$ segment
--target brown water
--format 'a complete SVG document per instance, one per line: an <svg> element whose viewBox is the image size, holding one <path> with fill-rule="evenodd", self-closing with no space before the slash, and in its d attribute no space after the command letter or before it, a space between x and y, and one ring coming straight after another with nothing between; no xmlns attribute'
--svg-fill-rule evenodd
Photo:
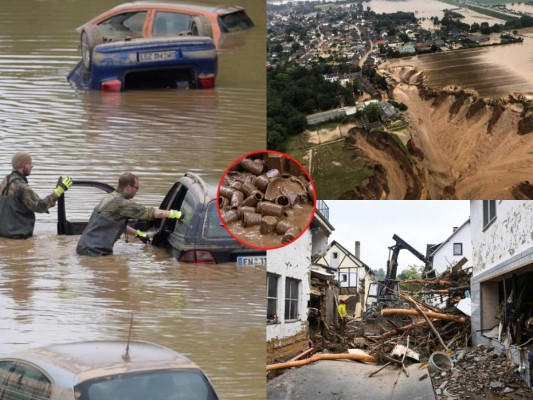
<svg viewBox="0 0 533 400"><path fill-rule="evenodd" d="M94 16L121 2L117 1L3 0L0 17L0 172L9 173L11 156L15 151L24 150L33 154L34 172L29 178L33 188L42 196L51 193L58 175L69 175L75 179L95 179L115 186L119 173L129 170L139 175L141 188L136 199L143 204L157 206L175 180L189 170L204 175L219 176L239 155L265 147L265 3L254 0L197 1L203 4L238 4L246 7L257 27L242 36L243 46L219 52L219 71L216 89L183 91L166 90L113 93L90 92L72 89L65 77L78 60L78 35L74 29ZM0 353L49 343L78 340L126 338L131 311L135 319L132 338L157 342L184 353L204 368L222 398L265 398L264 362L265 358L264 293L265 275L262 269L237 269L236 265L202 266L181 265L162 250L138 243L117 243L114 256L96 259L80 258L75 253L77 238L55 236L57 216L54 208L50 214L38 214L35 236L25 241L0 240ZM70 204L69 213L73 219L87 216L99 197L83 197Z"/></svg>
<svg viewBox="0 0 533 400"><path fill-rule="evenodd" d="M399 11L415 13L415 16L421 20L422 27L429 29L436 29L430 19L433 16L437 16L440 20L444 15L444 9L452 9L465 16L461 21L468 24L487 22L491 25L496 23L500 24L505 22L503 20L477 13L471 10L464 8L459 8L451 4L434 0L372 0L364 3L365 11L369 6L372 11L379 13L393 13Z"/></svg>
<svg viewBox="0 0 533 400"><path fill-rule="evenodd" d="M435 54L430 54L407 58L395 59L387 62L386 66L412 65L420 69L426 73L428 78L427 82L429 86L436 88L442 88L452 84L478 91L482 96L493 97L502 97L514 92L525 93L533 93L533 28L520 30L520 34L524 39L524 43L453 51Z"/></svg>

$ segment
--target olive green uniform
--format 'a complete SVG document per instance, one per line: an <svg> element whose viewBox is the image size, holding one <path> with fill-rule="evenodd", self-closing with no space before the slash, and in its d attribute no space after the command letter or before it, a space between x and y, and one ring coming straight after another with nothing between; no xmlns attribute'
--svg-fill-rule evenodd
<svg viewBox="0 0 533 400"><path fill-rule="evenodd" d="M40 213L48 213L48 209L52 207L56 204L58 197L53 193L42 199L33 191L29 185L26 177L15 169L12 173L4 177L0 185L0 236L20 239L32 236L35 223L35 212Z"/></svg>
<svg viewBox="0 0 533 400"><path fill-rule="evenodd" d="M115 191L105 196L100 203L94 210L88 224L79 240L76 250L79 255L98 256L112 254L114 244L126 230L128 219L138 219L149 220L154 219L155 213L155 208L151 207L146 207L129 199L126 199L123 193Z"/></svg>

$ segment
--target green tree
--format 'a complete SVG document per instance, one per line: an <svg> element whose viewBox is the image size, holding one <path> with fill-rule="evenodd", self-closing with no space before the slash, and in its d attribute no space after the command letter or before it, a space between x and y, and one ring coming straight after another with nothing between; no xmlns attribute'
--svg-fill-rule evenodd
<svg viewBox="0 0 533 400"><path fill-rule="evenodd" d="M371 122L375 122L380 120L380 106L376 103L371 103L365 107L364 112L370 123Z"/></svg>
<svg viewBox="0 0 533 400"><path fill-rule="evenodd" d="M374 270L375 275L376 279L376 280L381 281L385 279L386 273L384 269L382 268L377 269L379 270Z"/></svg>
<svg viewBox="0 0 533 400"><path fill-rule="evenodd" d="M424 266L416 265L409 265L408 267L404 269L401 273L397 275L397 279L400 280L406 280L421 279L422 277L422 273Z"/></svg>
<svg viewBox="0 0 533 400"><path fill-rule="evenodd" d="M402 281L407 280L422 279L422 272L425 266L410 265L405 269L401 273L397 275L397 279ZM421 285L417 284L407 283L409 284L401 284L400 287L402 291L408 291L412 292L417 290L417 288Z"/></svg>

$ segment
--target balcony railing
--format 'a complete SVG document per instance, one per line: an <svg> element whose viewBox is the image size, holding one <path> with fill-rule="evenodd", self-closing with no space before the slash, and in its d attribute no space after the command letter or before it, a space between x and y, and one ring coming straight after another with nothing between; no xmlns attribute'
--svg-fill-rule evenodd
<svg viewBox="0 0 533 400"><path fill-rule="evenodd" d="M317 210L325 219L329 221L329 208L326 203L322 200L318 200L317 203Z"/></svg>

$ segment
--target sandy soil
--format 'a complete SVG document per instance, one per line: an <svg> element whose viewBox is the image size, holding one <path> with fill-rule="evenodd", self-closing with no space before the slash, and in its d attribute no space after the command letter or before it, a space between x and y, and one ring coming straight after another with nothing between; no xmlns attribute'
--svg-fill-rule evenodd
<svg viewBox="0 0 533 400"><path fill-rule="evenodd" d="M529 179L533 176L533 134L517 135L517 126L523 107L519 104L505 104L505 110L491 132L487 134L487 124L492 114L489 107L485 107L469 119L465 116L474 100L469 98L460 108L456 114L449 113L455 100L454 96L448 96L435 107L433 99L423 100L418 94L418 88L412 84L417 77L412 76L409 83L399 83L394 90L395 99L408 105L407 117L410 135L426 157L424 164L430 176L429 183L432 189L432 198L437 198L444 185L455 185L455 197L464 199L495 198L503 199L512 198L510 190L518 182ZM397 79L406 70L397 70Z"/></svg>
<svg viewBox="0 0 533 400"><path fill-rule="evenodd" d="M348 131L356 125L353 124L348 124L344 125L338 125L333 129L328 129L308 130L304 132L307 137L307 142L314 144L320 144L330 142L339 139L348 135Z"/></svg>

